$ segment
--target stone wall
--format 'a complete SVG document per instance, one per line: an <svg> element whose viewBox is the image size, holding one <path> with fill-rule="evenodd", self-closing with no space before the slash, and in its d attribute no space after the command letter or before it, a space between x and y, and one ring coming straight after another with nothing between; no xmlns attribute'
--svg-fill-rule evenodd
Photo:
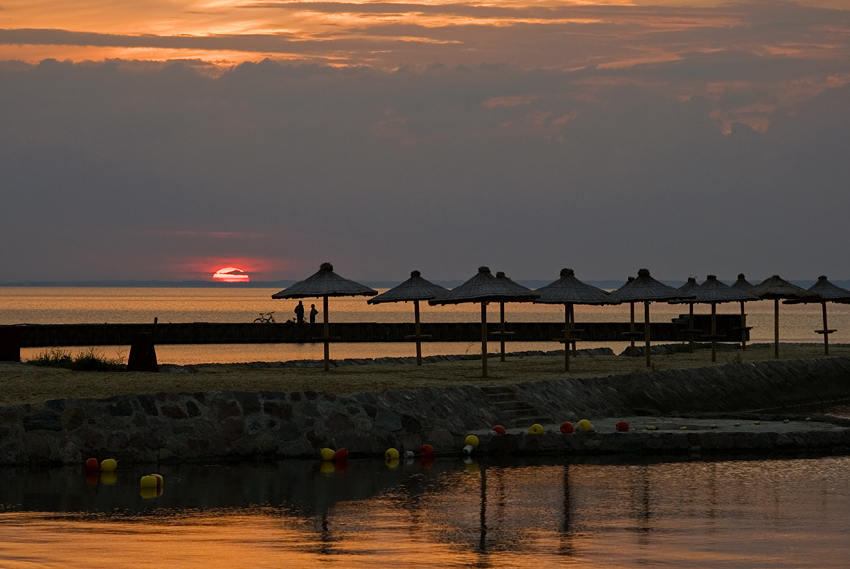
<svg viewBox="0 0 850 569"><path fill-rule="evenodd" d="M55 463L76 464L92 457L144 462L313 456L320 447L348 448L352 456L380 454L389 447L415 451L425 442L432 444L438 452L456 451L469 431L512 421L511 411L502 411L481 387L464 386L364 393L340 397L324 393L230 392L130 394L100 400L62 399L0 408L0 464ZM722 366L678 371L650 372L590 379L569 379L524 383L514 386L517 397L558 422L639 414L657 414L742 411L850 399L850 357Z"/></svg>

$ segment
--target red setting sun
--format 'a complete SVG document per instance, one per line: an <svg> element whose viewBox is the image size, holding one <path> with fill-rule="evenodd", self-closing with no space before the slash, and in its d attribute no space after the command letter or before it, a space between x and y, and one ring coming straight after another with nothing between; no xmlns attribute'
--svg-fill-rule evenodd
<svg viewBox="0 0 850 569"><path fill-rule="evenodd" d="M247 282L250 280L249 275L240 269L235 267L224 267L215 272L212 277L214 281L230 283Z"/></svg>

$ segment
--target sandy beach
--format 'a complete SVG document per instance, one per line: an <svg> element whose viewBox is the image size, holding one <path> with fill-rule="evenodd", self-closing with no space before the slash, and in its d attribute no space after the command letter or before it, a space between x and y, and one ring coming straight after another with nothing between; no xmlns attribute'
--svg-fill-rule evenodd
<svg viewBox="0 0 850 569"><path fill-rule="evenodd" d="M34 366L24 363L0 363L0 405L31 403L60 398L100 398L129 393L194 392L218 390L271 391L287 392L312 390L340 395L361 392L459 385L502 385L574 377L578 378L599 377L639 372L650 373L643 357L607 356L582 356L572 360L569 375L563 371L563 356L509 356L504 363L493 357L488 361L489 378L481 378L481 361L473 360L432 363L420 367L411 364L359 365L334 368L327 372L316 369L265 368L234 364L193 366L192 373L73 372L63 369ZM773 360L773 345L760 344L741 350L719 351L716 365L710 362L710 349L698 349L691 353L652 356L653 370L658 371ZM824 358L821 344L783 344L780 351L781 360ZM830 346L830 357L850 356L850 345Z"/></svg>

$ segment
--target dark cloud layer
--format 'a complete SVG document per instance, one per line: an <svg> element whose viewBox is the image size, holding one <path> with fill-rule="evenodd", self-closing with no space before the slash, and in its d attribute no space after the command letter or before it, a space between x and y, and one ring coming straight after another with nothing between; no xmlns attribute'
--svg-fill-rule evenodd
<svg viewBox="0 0 850 569"><path fill-rule="evenodd" d="M266 270L252 279L300 278L326 259L335 263L347 277L366 279L400 279L414 267L435 279L465 278L483 263L519 278L555 278L562 267L571 265L586 279L624 278L644 265L665 279L715 273L726 279L742 271L755 277L779 273L790 278L850 277L844 260L850 241L843 222L849 208L850 86L829 79L847 72L840 62L832 65L733 53L698 56L691 60L613 70L552 71L501 65L407 67L391 73L362 67L334 68L311 65L243 64L213 78L195 63L44 63L0 66L0 169L4 191L0 211L0 263L11 272L3 280L188 277L199 259L253 259ZM708 81L752 82L748 89L708 92ZM799 83L816 84L819 95L779 95ZM735 115L767 121L761 132L727 118Z"/></svg>

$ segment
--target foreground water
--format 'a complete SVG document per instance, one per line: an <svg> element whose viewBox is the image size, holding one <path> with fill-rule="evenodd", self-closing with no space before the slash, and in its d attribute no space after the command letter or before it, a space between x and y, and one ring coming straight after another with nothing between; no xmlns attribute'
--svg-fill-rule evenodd
<svg viewBox="0 0 850 569"><path fill-rule="evenodd" d="M344 470L305 461L254 464L159 467L166 482L161 497L141 497L137 480L151 468L122 469L112 477L88 479L79 468L44 470L0 469L0 567L175 568L383 567L606 568L668 567L691 568L847 568L850 549L850 460L847 456L802 459L705 461L628 464L575 464L546 461L487 463L445 458L428 465L414 461L393 466L370 460L352 460Z"/></svg>
<svg viewBox="0 0 850 569"><path fill-rule="evenodd" d="M251 322L261 313L274 311L278 323L291 319L295 302L270 299L276 289L178 288L0 287L0 324L147 323L157 318L159 322ZM322 344L263 344L257 345L219 345L157 346L159 362L177 364L315 359L323 358ZM368 305L364 297L331 299L329 313L331 322L411 322L414 317L412 303ZM819 342L823 339L813 331L822 328L821 305L781 305L781 339L786 342ZM410 356L413 348L407 343L334 344L332 358L399 356ZM754 326L751 335L752 342L773 342L773 303L769 301L747 303L748 324ZM480 322L480 307L468 304L432 308L425 303L421 309L423 322ZM562 306L516 303L506 307L508 321L532 321L563 322ZM629 322L629 306L576 306L576 322ZM833 343L850 343L850 305L829 304L830 327L839 329L829 340ZM465 343L423 343L423 355L479 353L481 347L475 342ZM651 321L666 322L688 311L686 306L656 303L651 306ZM557 342L510 343L510 350L555 350L561 347ZM105 357L127 360L128 346L108 346L97 348ZM610 347L618 353L628 344L622 342L586 343L582 347ZM718 305L718 313L740 313L739 304ZM488 321L498 322L499 306L493 303L488 310ZM45 350L40 349L24 349L21 354L26 360ZM694 313L709 313L709 307L697 305Z"/></svg>

